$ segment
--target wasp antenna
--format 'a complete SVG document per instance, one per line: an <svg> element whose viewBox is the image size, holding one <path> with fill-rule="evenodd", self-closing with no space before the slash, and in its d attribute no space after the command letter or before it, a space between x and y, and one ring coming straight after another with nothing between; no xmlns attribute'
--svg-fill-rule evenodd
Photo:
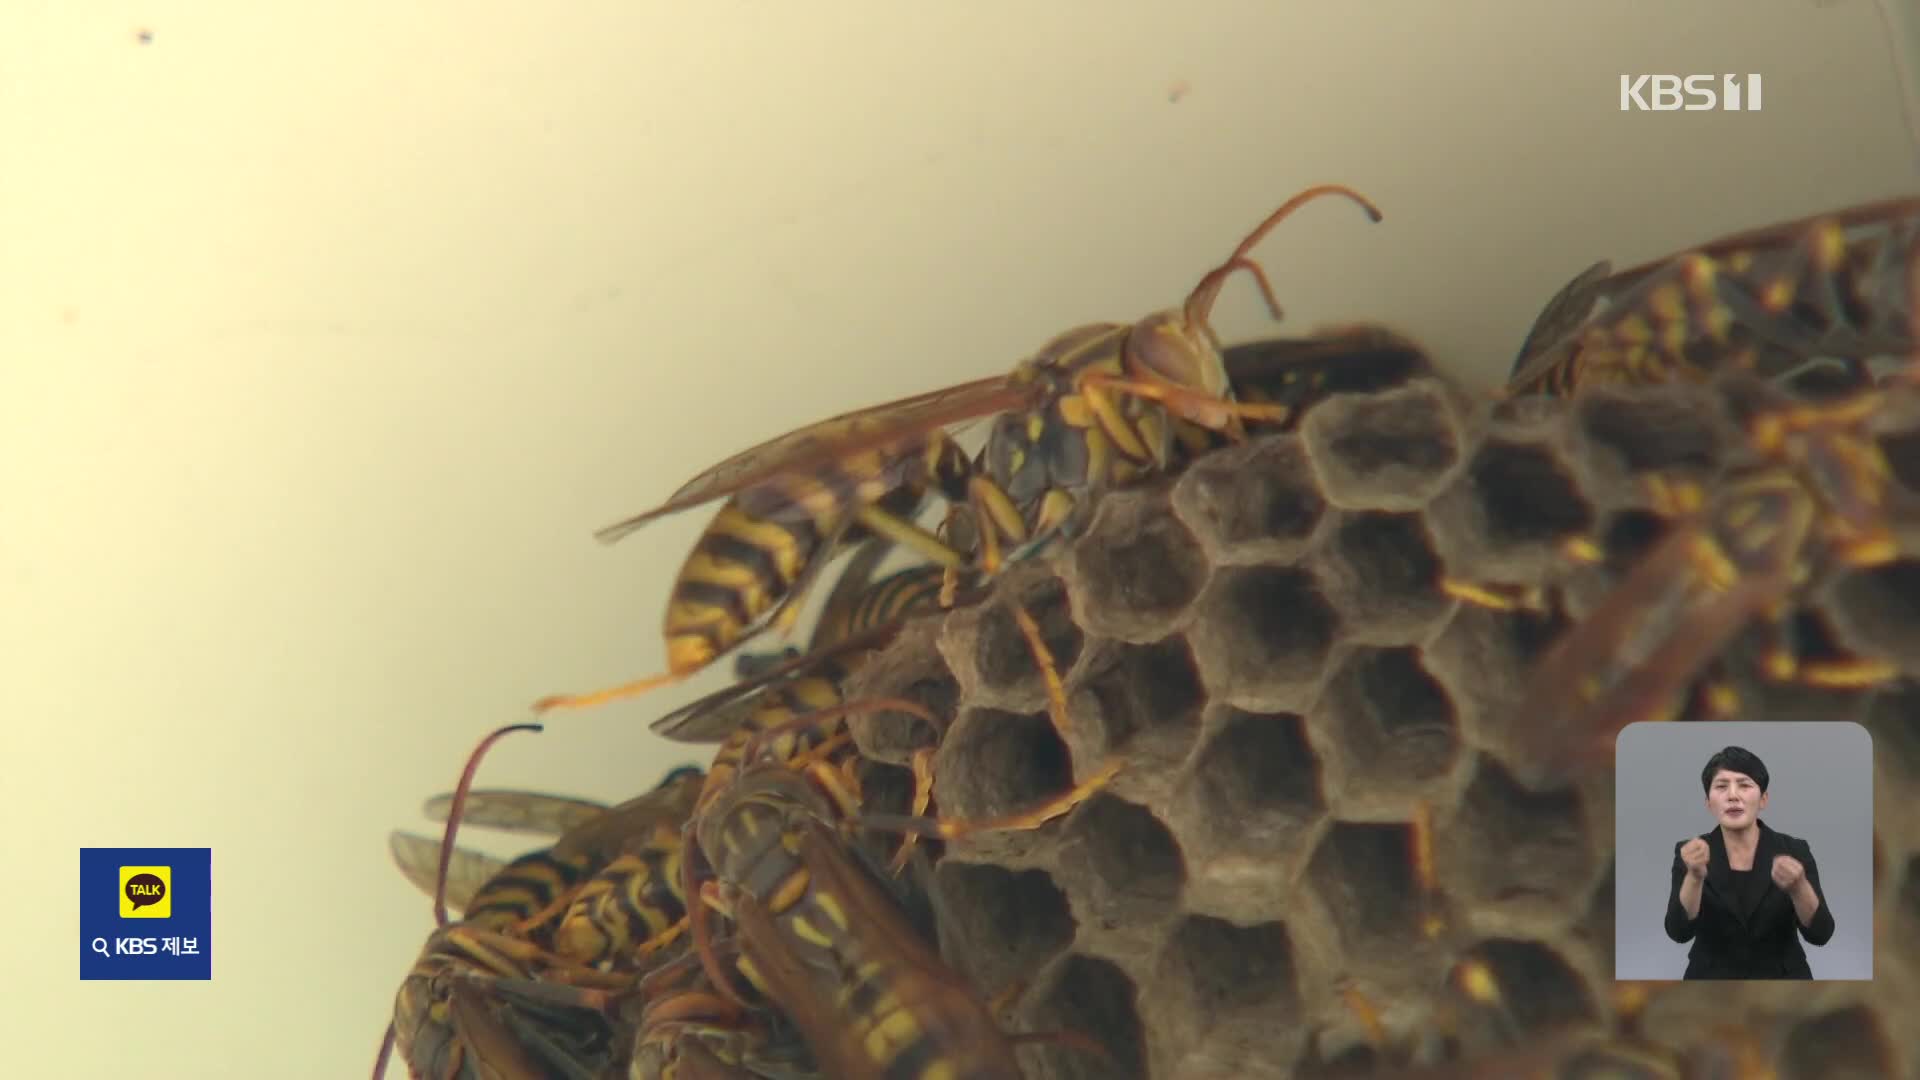
<svg viewBox="0 0 1920 1080"><path fill-rule="evenodd" d="M446 885L459 821L462 815L465 802L480 761L492 744L505 735L519 731L541 732L544 726L536 723L520 723L499 728L483 738L468 759L452 798L442 839L434 903L435 925L443 927L448 924L446 909Z"/></svg>
<svg viewBox="0 0 1920 1080"><path fill-rule="evenodd" d="M387 1068L396 1039L396 1029L394 1024L390 1021L386 1028L385 1034L378 1052L372 1074L372 1080L384 1080Z"/></svg>
<svg viewBox="0 0 1920 1080"><path fill-rule="evenodd" d="M1189 296L1183 310L1189 327L1206 325L1213 304L1226 279L1236 269L1245 269L1254 275L1269 306L1278 318L1279 305L1257 264L1249 256L1249 252L1263 240L1273 228L1305 204L1325 195L1340 195L1356 203L1376 223L1383 219L1383 214L1373 202L1358 192L1344 185L1325 184L1311 187L1297 194L1279 207L1249 233L1226 260L1205 275Z"/></svg>

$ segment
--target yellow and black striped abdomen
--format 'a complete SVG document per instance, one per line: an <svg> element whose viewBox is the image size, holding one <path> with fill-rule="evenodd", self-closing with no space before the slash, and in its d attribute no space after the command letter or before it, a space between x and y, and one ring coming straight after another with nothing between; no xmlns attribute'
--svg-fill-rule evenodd
<svg viewBox="0 0 1920 1080"><path fill-rule="evenodd" d="M894 962L871 958L862 960L843 972L838 1008L848 1019L848 1041L861 1049L871 1064L871 1075L878 1080L1019 1080L1023 1076L1009 1051L1009 1045L997 1030L969 1031L968 1018L986 1019L986 1012L970 1008L955 1010L932 1005L933 998L954 993L952 989L934 984L926 974Z"/></svg>
<svg viewBox="0 0 1920 1080"><path fill-rule="evenodd" d="M616 963L642 944L667 931L686 914L684 897L680 893L681 838L678 829L662 825L637 850L620 856L585 883L560 922L555 938L554 951L565 958L589 965L612 959Z"/></svg>
<svg viewBox="0 0 1920 1080"><path fill-rule="evenodd" d="M912 436L810 467L807 471L779 475L729 497L683 565L672 590L665 625L670 670L677 674L697 670L731 647L789 602L854 526L855 514L864 507L900 502L912 504L938 475L953 446L943 433L936 431Z"/></svg>
<svg viewBox="0 0 1920 1080"><path fill-rule="evenodd" d="M525 919L546 908L587 876L590 868L585 858L561 858L546 849L523 855L513 860L477 890L464 912L464 924L497 931Z"/></svg>
<svg viewBox="0 0 1920 1080"><path fill-rule="evenodd" d="M930 565L907 567L887 576L862 593L847 616L845 629L840 632L841 637L847 637L886 625L903 618L937 609L943 574L941 567Z"/></svg>

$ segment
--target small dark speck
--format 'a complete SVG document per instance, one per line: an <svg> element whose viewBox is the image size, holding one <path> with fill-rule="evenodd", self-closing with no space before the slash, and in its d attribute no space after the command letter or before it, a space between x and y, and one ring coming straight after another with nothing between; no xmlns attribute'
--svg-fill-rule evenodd
<svg viewBox="0 0 1920 1080"><path fill-rule="evenodd" d="M152 43L154 39L154 34L152 30L147 28L141 28L136 31L135 36L136 41L142 45L147 45Z"/></svg>
<svg viewBox="0 0 1920 1080"><path fill-rule="evenodd" d="M1188 94L1191 89L1190 83L1185 80L1179 80L1170 86L1168 93L1168 99L1169 103L1177 104Z"/></svg>

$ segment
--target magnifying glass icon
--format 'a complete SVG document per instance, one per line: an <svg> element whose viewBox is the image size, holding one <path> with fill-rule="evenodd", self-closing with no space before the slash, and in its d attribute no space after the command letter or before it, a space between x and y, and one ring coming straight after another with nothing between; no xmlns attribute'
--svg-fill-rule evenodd
<svg viewBox="0 0 1920 1080"><path fill-rule="evenodd" d="M91 942L91 950L103 956L112 956L108 948L107 941L104 937L94 937Z"/></svg>

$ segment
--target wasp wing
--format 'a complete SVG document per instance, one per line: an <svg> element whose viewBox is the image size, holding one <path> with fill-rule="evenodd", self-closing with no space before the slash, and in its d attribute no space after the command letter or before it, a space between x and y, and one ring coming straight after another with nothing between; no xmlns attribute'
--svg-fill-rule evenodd
<svg viewBox="0 0 1920 1080"><path fill-rule="evenodd" d="M680 827L688 819L705 778L704 772L697 770L675 770L660 787L610 808L596 818L568 831L555 842L552 852L560 858L583 856L595 861L609 861L621 853L628 840L650 836L659 826Z"/></svg>
<svg viewBox="0 0 1920 1080"><path fill-rule="evenodd" d="M848 455L879 447L923 432L1023 406L1044 390L1038 383L1017 385L1004 376L995 376L858 410L800 428L737 454L699 474L676 491L667 501L648 511L599 530L595 535L603 542L614 542L658 518L742 491L777 476L814 470Z"/></svg>
<svg viewBox="0 0 1920 1080"><path fill-rule="evenodd" d="M1510 373L1511 378L1518 379L1534 356L1561 342L1587 320L1601 300L1612 272L1612 263L1607 260L1600 260L1587 267L1564 285L1544 306L1525 338Z"/></svg>
<svg viewBox="0 0 1920 1080"><path fill-rule="evenodd" d="M1717 259L1740 252L1790 243L1807 234L1808 230L1820 222L1831 221L1848 231L1866 228L1880 228L1902 220L1920 217L1920 197L1906 196L1864 203L1722 235L1689 248L1685 252L1698 252ZM1642 263L1621 273L1621 279L1634 280L1672 260L1673 255Z"/></svg>
<svg viewBox="0 0 1920 1080"><path fill-rule="evenodd" d="M838 951L849 969L835 973L836 983L844 985L857 977L856 968L880 985L903 1013L912 1018L914 1031L906 1031L895 1017L852 1015L842 1020L873 1077L892 1076L899 1059L920 1060L945 1054L963 1055L963 1060L947 1062L957 1076L1014 1080L1021 1076L1011 1045L977 992L913 927L871 874L853 860L835 832L816 818L802 825L799 848L814 887L833 897L844 912L850 937L846 947ZM894 1060L876 1060L876 1046L890 1046ZM864 996L840 991L835 998L846 1006Z"/></svg>
<svg viewBox="0 0 1920 1080"><path fill-rule="evenodd" d="M605 804L585 799L509 789L478 789L469 791L462 812L462 825L486 827L514 833L557 836L596 818L607 811ZM430 798L423 806L423 814L431 821L446 822L453 800L452 793L443 793Z"/></svg>
<svg viewBox="0 0 1920 1080"><path fill-rule="evenodd" d="M389 847L393 859L402 876L429 897L435 895L439 874L441 839L396 830L389 835ZM463 912L479 888L507 866L505 861L463 848L455 848L447 869L446 902L450 911Z"/></svg>
<svg viewBox="0 0 1920 1080"><path fill-rule="evenodd" d="M1558 770L1611 748L1613 736L1630 723L1656 718L1750 619L1763 612L1787 582L1787 564L1802 532L1790 519L1778 530L1755 531L1761 542L1743 552L1747 563L1738 579L1722 586L1710 581L1698 561L1713 519L1700 513L1662 538L1583 620L1552 646L1531 672L1517 714L1522 742L1528 744L1536 761Z"/></svg>

